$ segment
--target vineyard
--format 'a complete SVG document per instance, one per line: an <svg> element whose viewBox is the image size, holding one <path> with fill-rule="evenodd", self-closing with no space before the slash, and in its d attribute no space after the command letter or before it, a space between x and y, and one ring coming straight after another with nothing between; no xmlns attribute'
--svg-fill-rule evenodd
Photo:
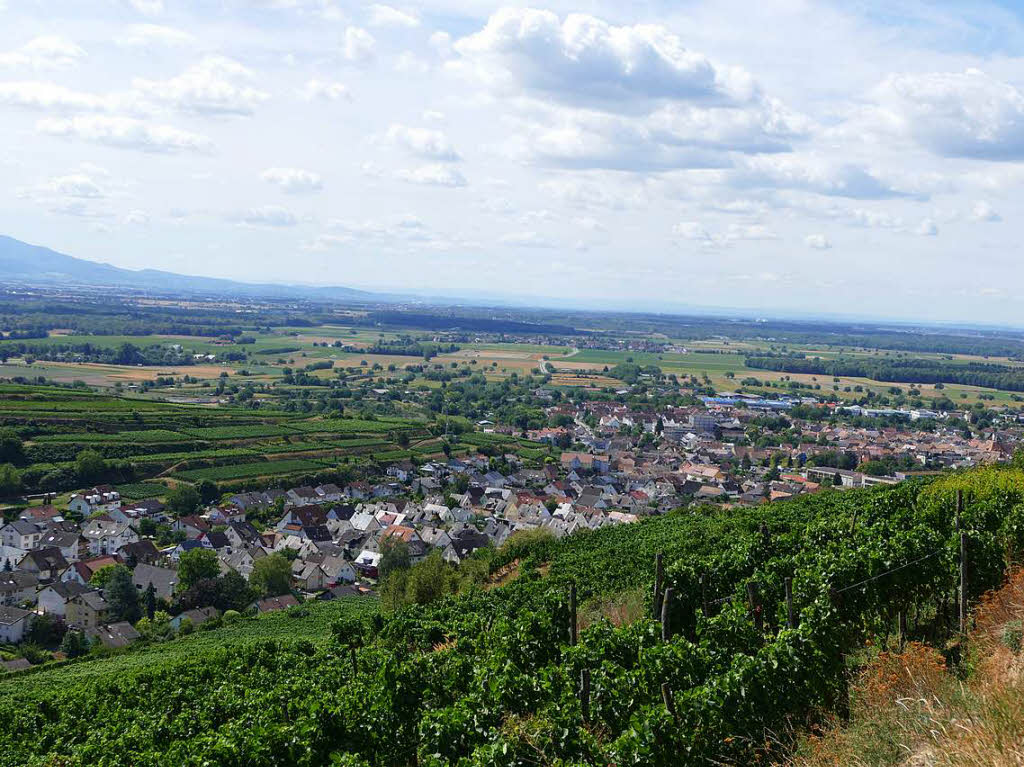
<svg viewBox="0 0 1024 767"><path fill-rule="evenodd" d="M1000 582L1007 559L1016 559L1024 543L1024 471L986 469L892 487L817 495L749 510L678 512L633 525L580 534L557 541L514 541L491 559L491 571L516 572L507 585L385 615L340 618L331 641L273 639L230 650L220 647L104 669L105 660L91 662L90 674L56 685L61 668L0 683L0 764L313 765L751 764L781 760L798 732L823 712L843 710L849 656L892 636L902 622L909 637L943 643L956 632L955 593L962 551L968 565L967 596L973 599ZM641 593L642 615L608 608ZM663 554L662 589L654 590L656 554ZM960 537L955 510L957 490L963 494ZM572 619L577 614L598 616L584 623Z"/></svg>
<svg viewBox="0 0 1024 767"><path fill-rule="evenodd" d="M282 460L280 461L260 461L251 463L230 465L179 472L175 474L176 478L197 482L203 480L222 481L264 476L282 475L307 471L314 472L325 468L324 464L309 460Z"/></svg>

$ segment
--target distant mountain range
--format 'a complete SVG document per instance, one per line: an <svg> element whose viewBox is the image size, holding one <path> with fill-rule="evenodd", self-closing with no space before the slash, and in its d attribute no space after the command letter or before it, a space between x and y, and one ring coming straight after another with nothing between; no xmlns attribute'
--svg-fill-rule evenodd
<svg viewBox="0 0 1024 767"><path fill-rule="evenodd" d="M343 287L312 287L278 284L255 284L223 279L181 275L153 269L131 270L69 256L47 248L28 244L10 237L0 235L0 283L30 284L43 286L72 285L106 286L164 293L214 294L247 297L287 298L376 302L399 298Z"/></svg>

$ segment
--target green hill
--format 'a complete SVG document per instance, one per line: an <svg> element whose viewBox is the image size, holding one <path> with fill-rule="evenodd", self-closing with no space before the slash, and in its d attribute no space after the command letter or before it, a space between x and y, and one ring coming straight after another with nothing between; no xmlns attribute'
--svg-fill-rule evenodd
<svg viewBox="0 0 1024 767"><path fill-rule="evenodd" d="M892 635L902 611L914 637L943 643L955 622L949 596L956 581L960 545L953 518L955 490L962 490L971 597L999 583L1006 561L1024 546L1024 471L989 469L892 487L823 494L749 510L685 512L551 542L509 547L491 562L494 570L519 575L503 587L406 609L394 615L340 615L330 636L252 636L253 641L205 642L161 655L159 647L120 659L31 674L0 685L0 765L46 764L163 765L504 765L765 763L782 758L803 727L823 713L844 709L848 664L869 639L877 643ZM672 588L667 641L652 614L654 557L664 552L665 584ZM570 645L569 583L576 585L584 629ZM796 628L786 628L785 582L791 577ZM757 609L748 609L748 583L757 587Z"/></svg>

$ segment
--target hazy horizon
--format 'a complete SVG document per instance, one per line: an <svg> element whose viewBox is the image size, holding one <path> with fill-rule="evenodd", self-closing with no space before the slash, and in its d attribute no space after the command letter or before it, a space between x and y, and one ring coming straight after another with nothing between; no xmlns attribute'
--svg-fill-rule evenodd
<svg viewBox="0 0 1024 767"><path fill-rule="evenodd" d="M0 166L5 176L0 233L91 261L254 282L279 281L453 297L491 296L621 310L729 309L775 316L820 315L1015 326L1022 301L1015 287L1024 150L1023 24L1013 4L909 4L897 12L883 4L735 3L588 3L586 8L552 0L532 8L455 0L372 5L326 0L226 0L216 6L186 0L0 1Z"/></svg>

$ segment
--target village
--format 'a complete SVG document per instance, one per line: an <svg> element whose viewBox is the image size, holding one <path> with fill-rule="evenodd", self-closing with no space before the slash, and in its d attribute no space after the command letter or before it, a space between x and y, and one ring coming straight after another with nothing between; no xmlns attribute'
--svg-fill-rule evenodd
<svg viewBox="0 0 1024 767"><path fill-rule="evenodd" d="M296 608L303 601L375 595L386 550L398 547L409 565L436 553L449 565L458 565L482 550L500 547L515 533L539 529L556 538L686 508L751 506L829 490L899 483L917 475L1011 460L1022 434L1014 417L1005 417L978 435L961 428L969 414L867 410L792 398L772 400L742 394L705 397L702 405L645 410L615 401L560 402L544 408L550 425L521 435L561 450L532 465L515 454L470 454L419 463L400 461L381 467L380 475L344 484L271 488L226 494L180 514L158 499L128 501L110 484L74 492L64 509L39 498L0 528L0 643L28 645L40 637L65 636L60 646L121 648L152 635L153 621L163 622L162 637L220 625L225 618ZM135 591L134 598L111 597L114 572ZM232 580L236 600L226 602L210 584ZM484 420L477 427L487 432L517 434L520 429ZM20 657L2 663L9 672L31 666L30 659ZM184 575L201 563L208 569L202 582ZM253 580L259 570L279 572L280 578Z"/></svg>

